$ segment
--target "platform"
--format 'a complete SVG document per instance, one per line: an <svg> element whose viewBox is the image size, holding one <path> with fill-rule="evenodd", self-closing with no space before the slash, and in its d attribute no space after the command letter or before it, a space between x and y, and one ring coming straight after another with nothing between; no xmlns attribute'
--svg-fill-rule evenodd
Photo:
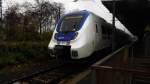
<svg viewBox="0 0 150 84"><path fill-rule="evenodd" d="M95 64L92 66L93 72L91 73L95 74L96 82L96 84L150 84L150 57L140 56L140 57L135 55L138 55L133 53L135 53L133 50L134 45L128 45L119 49L111 54L107 56L103 59L99 61ZM137 53L139 52L135 52Z"/></svg>

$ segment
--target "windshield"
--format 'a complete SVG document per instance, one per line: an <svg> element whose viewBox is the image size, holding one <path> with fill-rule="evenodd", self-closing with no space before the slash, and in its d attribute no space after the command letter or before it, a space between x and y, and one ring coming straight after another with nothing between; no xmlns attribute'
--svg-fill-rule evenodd
<svg viewBox="0 0 150 84"><path fill-rule="evenodd" d="M63 19L61 23L60 30L62 32L70 32L77 31L77 30L79 27L82 17L83 16L77 15L79 16L68 16Z"/></svg>

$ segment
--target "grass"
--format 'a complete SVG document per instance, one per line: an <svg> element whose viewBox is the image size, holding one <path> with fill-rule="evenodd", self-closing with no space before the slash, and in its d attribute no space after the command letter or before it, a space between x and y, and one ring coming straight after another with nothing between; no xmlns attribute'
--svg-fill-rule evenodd
<svg viewBox="0 0 150 84"><path fill-rule="evenodd" d="M25 61L26 59L26 58L23 54L18 52L19 53L13 52L2 52L4 53L0 53L0 65L4 66L5 65L11 64L15 64L20 61L21 63L21 61Z"/></svg>

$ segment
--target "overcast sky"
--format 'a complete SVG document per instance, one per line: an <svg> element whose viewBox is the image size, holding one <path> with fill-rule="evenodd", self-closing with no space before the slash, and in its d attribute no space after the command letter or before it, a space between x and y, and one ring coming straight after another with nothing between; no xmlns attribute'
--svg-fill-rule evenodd
<svg viewBox="0 0 150 84"><path fill-rule="evenodd" d="M20 3L20 4L24 2L29 2L34 3L34 0L3 0L3 6L6 7L9 5L11 5L15 3ZM64 3L65 5L65 3L73 1L74 0L47 0L53 2Z"/></svg>
<svg viewBox="0 0 150 84"><path fill-rule="evenodd" d="M21 4L25 2L29 2L33 4L35 3L34 0L2 0L3 2L2 7L3 5L3 10L4 10L8 7L16 3ZM51 2L63 3L64 5L69 2L74 1L72 0L47 0Z"/></svg>

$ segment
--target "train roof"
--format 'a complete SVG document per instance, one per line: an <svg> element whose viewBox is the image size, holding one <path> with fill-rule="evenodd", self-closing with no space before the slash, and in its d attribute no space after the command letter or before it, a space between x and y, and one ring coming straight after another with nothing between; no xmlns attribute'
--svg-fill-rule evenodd
<svg viewBox="0 0 150 84"><path fill-rule="evenodd" d="M100 0L100 3L90 0L88 1L84 1L80 0L76 2L71 2L71 3L67 5L69 6L66 6L68 11L65 12L66 14L71 13L75 13L76 11L80 11L81 13L89 11L87 12L91 13L90 12L101 18L102 18L107 22L111 24L112 24L112 20L113 22L112 18L113 16L110 12L101 2ZM120 22L116 17L115 19L116 23L115 24L116 28L121 30L127 33L131 36L134 37L134 35ZM82 11L85 10L87 11Z"/></svg>

